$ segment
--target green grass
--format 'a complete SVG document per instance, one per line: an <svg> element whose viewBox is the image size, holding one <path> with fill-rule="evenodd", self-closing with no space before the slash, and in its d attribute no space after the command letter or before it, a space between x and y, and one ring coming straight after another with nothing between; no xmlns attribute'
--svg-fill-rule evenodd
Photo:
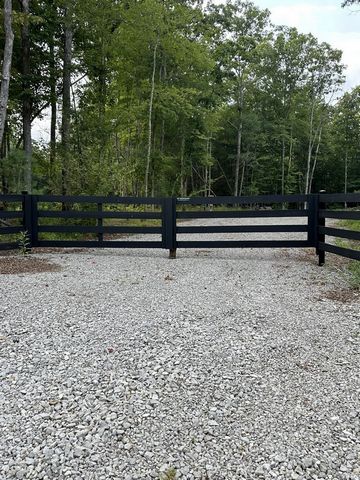
<svg viewBox="0 0 360 480"><path fill-rule="evenodd" d="M16 243L18 239L18 234L1 234L0 238L0 242L3 243L11 243L15 242Z"/></svg>
<svg viewBox="0 0 360 480"><path fill-rule="evenodd" d="M349 264L348 269L349 275L348 279L349 283L353 289L360 290L360 262L358 261L354 261Z"/></svg>
<svg viewBox="0 0 360 480"><path fill-rule="evenodd" d="M160 480L175 480L176 478L177 473L175 469L173 468L169 468L160 478Z"/></svg>
<svg viewBox="0 0 360 480"><path fill-rule="evenodd" d="M355 260L356 261L352 261L347 265L346 274L347 279L351 287L358 290L360 289L360 262ZM360 231L360 220L344 220L339 222L338 226L344 229L349 230L356 231ZM342 239L337 241L338 246L346 248L350 248L354 250L360 250L360 242L353 240L348 240Z"/></svg>
<svg viewBox="0 0 360 480"><path fill-rule="evenodd" d="M360 231L360 220L344 220L340 222L339 221L339 226L340 226L345 229L350 230L356 231Z"/></svg>

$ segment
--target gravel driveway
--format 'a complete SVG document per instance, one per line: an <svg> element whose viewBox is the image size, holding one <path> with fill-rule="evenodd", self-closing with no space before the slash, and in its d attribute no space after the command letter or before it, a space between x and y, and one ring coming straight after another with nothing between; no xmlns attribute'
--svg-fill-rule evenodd
<svg viewBox="0 0 360 480"><path fill-rule="evenodd" d="M61 271L28 275L0 275L0 479L119 479L123 480L148 479L295 479L360 480L360 393L359 370L360 311L358 301L343 303L326 298L326 292L344 287L342 279L328 267L318 268L315 257L298 250L179 250L177 260L169 260L164 250L91 250L72 254L44 254L38 256L60 265Z"/></svg>

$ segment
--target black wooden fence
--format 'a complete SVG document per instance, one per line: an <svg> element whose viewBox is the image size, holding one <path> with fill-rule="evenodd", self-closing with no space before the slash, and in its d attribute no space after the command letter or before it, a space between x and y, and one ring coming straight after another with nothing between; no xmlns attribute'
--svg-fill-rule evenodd
<svg viewBox="0 0 360 480"><path fill-rule="evenodd" d="M360 260L360 251L344 247L331 244L326 242L326 236L355 241L360 241L360 232L341 228L326 226L326 219L345 220L360 220L360 209L355 209L360 203L360 194L321 194L319 197L319 211L317 248L319 253L319 263L322 264L325 262L325 252L332 253L356 260ZM336 209L328 208L335 205ZM348 207L352 206L354 208L344 208L344 206Z"/></svg>
<svg viewBox="0 0 360 480"><path fill-rule="evenodd" d="M345 194L278 195L231 197L149 198L82 196L25 195L0 195L0 250L17 248L16 240L1 241L1 237L6 239L22 232L27 232L31 247L100 247L123 248L160 248L170 250L170 257L175 257L177 248L293 248L312 247L316 249L320 265L324 264L326 251L353 259L360 260L360 250L326 243L326 236L344 238L353 241L360 240L360 232L326 226L326 219L341 219L360 220L360 210L356 209L360 202L360 194ZM181 234L252 233L305 233L306 238L297 240L273 240L269 239L247 240L206 240L202 239L188 240L178 239ZM186 224L185 220L195 219L258 218L276 218L306 218L305 223L285 225L216 225L198 226ZM138 236L131 238L132 234L149 234L159 236L158 240L139 240ZM142 221L152 222L157 225L141 226ZM64 235L78 235L82 238L63 238ZM109 221L122 222L122 225L108 225ZM141 225L129 225L126 222L135 220Z"/></svg>

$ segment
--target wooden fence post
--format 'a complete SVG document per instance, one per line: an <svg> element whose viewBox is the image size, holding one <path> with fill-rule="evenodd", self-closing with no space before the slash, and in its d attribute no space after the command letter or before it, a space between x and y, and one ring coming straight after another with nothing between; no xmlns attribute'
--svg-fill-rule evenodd
<svg viewBox="0 0 360 480"><path fill-rule="evenodd" d="M97 226L100 228L104 227L103 226L103 218L99 215L97 219ZM97 210L100 215L103 210L103 205L102 203L98 203L97 206ZM102 232L98 232L97 238L98 238L99 243L103 242L103 234Z"/></svg>
<svg viewBox="0 0 360 480"><path fill-rule="evenodd" d="M23 199L22 205L23 211L23 223L24 231L26 231L28 236L30 245L30 249L37 246L38 242L38 227L37 202L37 198L35 195L31 195L26 191L22 191Z"/></svg>
<svg viewBox="0 0 360 480"><path fill-rule="evenodd" d="M308 215L308 241L312 247L316 247L316 254L318 255L318 247L317 243L318 233L318 195L314 194L309 194L307 203Z"/></svg>
<svg viewBox="0 0 360 480"><path fill-rule="evenodd" d="M23 220L23 226L24 232L26 232L29 242L29 247L30 251L32 247L32 210L31 195L29 195L27 191L22 191L23 198L22 202Z"/></svg>
<svg viewBox="0 0 360 480"><path fill-rule="evenodd" d="M31 195L31 208L32 212L31 219L32 223L31 234L31 242L33 247L37 247L38 245L38 199L37 195Z"/></svg>
<svg viewBox="0 0 360 480"><path fill-rule="evenodd" d="M163 205L163 242L164 248L169 250L169 259L176 259L176 198L165 198Z"/></svg>
<svg viewBox="0 0 360 480"><path fill-rule="evenodd" d="M320 210L324 210L326 209L326 205L322 200L322 194L326 192L323 190L321 190L318 196L318 229L317 227L318 235L317 233L318 241L318 246L319 266L323 266L325 263L325 251L319 247L320 242L321 243L325 243L325 234L319 232L319 228L321 227L325 227L326 225L326 219L320 215Z"/></svg>

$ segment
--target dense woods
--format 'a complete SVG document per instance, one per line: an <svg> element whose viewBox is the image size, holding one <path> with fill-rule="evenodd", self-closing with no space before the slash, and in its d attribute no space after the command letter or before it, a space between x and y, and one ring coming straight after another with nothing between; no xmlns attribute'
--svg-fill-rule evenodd
<svg viewBox="0 0 360 480"><path fill-rule="evenodd" d="M260 9L250 2L237 0L203 6L192 0L46 0L6 0L0 3L2 12L0 52L2 67L0 106L1 139L0 193L16 193L25 190L36 193L143 195L230 195L309 192L321 190L353 192L360 189L360 86L344 94L342 89L345 78L341 52L295 29L271 24L269 11ZM49 118L50 142L37 142L32 139L32 124L43 115Z"/></svg>

